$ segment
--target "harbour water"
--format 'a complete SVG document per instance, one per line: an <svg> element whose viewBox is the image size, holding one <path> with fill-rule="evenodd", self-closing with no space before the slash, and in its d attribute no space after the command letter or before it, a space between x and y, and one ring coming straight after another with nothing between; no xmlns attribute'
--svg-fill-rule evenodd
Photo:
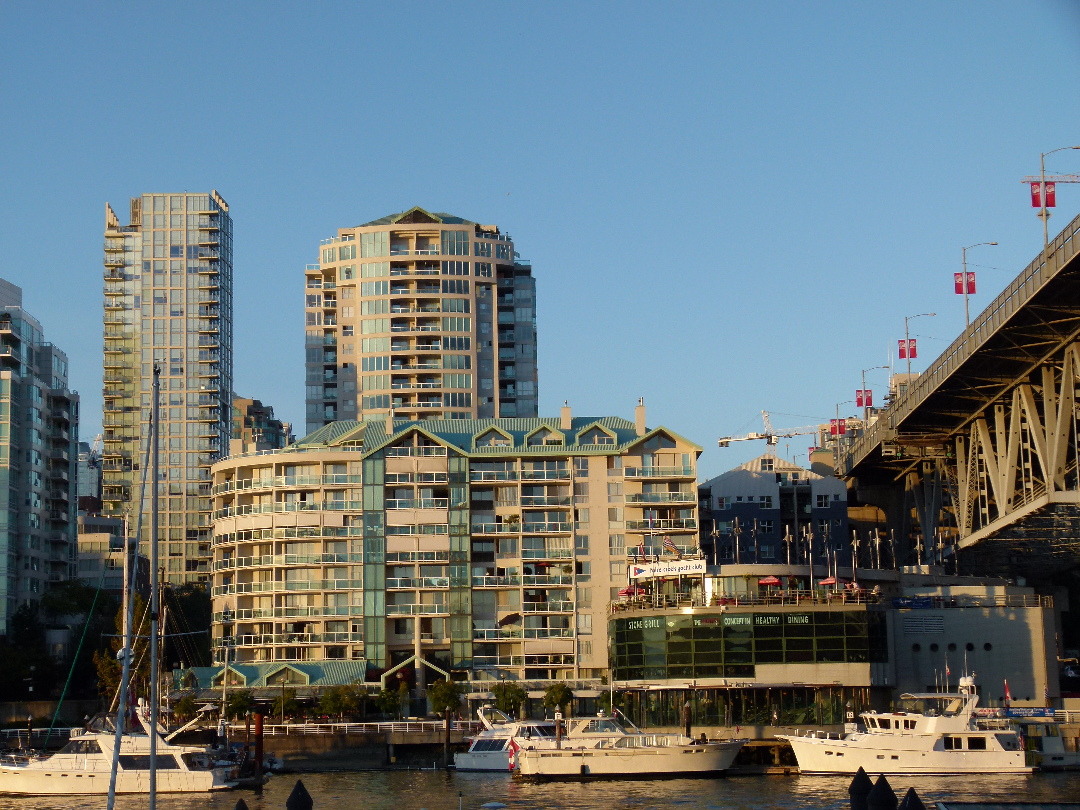
<svg viewBox="0 0 1080 810"><path fill-rule="evenodd" d="M499 802L513 809L553 808L557 810L678 808L682 810L802 810L809 808L847 810L849 777L748 776L690 780L528 784L513 780L508 774L447 773L442 771L317 772L300 776L314 800L314 810L474 810L489 802ZM914 786L925 803L946 798L964 801L1080 802L1080 772L1000 776L897 777L889 780L901 799L908 786ZM158 802L160 810L233 810L238 798L243 798L251 810L281 810L298 777L292 774L274 777L260 793L247 791L198 796L161 796ZM100 810L101 797L7 797L0 799L0 807L24 810ZM116 806L122 810L144 810L146 797L120 797Z"/></svg>

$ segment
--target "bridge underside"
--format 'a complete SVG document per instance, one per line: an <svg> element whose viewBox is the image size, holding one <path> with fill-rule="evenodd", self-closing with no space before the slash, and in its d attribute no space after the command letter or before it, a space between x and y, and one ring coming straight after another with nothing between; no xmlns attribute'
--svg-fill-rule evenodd
<svg viewBox="0 0 1080 810"><path fill-rule="evenodd" d="M965 331L854 444L842 471L861 500L885 508L891 528L898 532L899 562L928 562L955 554L961 572L1048 579L1080 566L1080 216L1053 241Z"/></svg>

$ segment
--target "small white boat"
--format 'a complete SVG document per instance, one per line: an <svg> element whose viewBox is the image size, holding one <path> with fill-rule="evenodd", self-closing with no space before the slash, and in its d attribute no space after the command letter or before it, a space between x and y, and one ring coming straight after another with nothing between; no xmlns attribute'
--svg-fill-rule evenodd
<svg viewBox="0 0 1080 810"><path fill-rule="evenodd" d="M515 754L516 774L523 778L542 780L649 779L720 775L729 768L746 740L709 741L693 739L679 734L649 734L638 731L629 732L611 717L577 721L566 738L557 744L553 741L523 745ZM587 726L599 719L604 721L610 733L605 739L588 739Z"/></svg>
<svg viewBox="0 0 1080 810"><path fill-rule="evenodd" d="M0 794L47 795L108 795L115 741L115 727L110 728L110 718L98 717L88 729L72 729L69 742L52 756L5 756L0 759ZM233 763L217 763L205 747L172 745L158 737L156 785L158 793L200 793L234 788L238 767ZM147 732L148 720L138 711L142 733L127 733L122 737L118 760L116 794L148 794L149 788L150 740Z"/></svg>
<svg viewBox="0 0 1080 810"><path fill-rule="evenodd" d="M901 709L891 712L865 712L860 715L866 730L860 732L854 724L843 734L819 732L806 735L775 735L790 743L802 774L851 774L862 768L870 774L1028 773L1034 769L1026 763L1023 743L1017 731L1004 718L979 718L975 711L978 701L972 677L962 677L958 693L933 693L905 694L900 697Z"/></svg>

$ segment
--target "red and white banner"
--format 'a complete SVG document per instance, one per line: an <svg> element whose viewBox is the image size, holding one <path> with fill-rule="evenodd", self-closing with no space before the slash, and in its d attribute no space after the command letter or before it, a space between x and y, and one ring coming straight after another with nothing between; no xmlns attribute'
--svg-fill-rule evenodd
<svg viewBox="0 0 1080 810"><path fill-rule="evenodd" d="M846 434L846 419L830 419L830 435L837 436Z"/></svg>
<svg viewBox="0 0 1080 810"><path fill-rule="evenodd" d="M1032 207L1041 208L1042 206L1041 184L1037 182L1030 183L1031 195L1031 203Z"/></svg>
<svg viewBox="0 0 1080 810"><path fill-rule="evenodd" d="M1056 183L1052 182L1047 182L1044 189L1045 197L1045 204L1047 208L1056 207Z"/></svg>
<svg viewBox="0 0 1080 810"><path fill-rule="evenodd" d="M862 392L865 406L866 408L873 407L872 391L871 389L867 389Z"/></svg>
<svg viewBox="0 0 1080 810"><path fill-rule="evenodd" d="M964 273L954 273L954 288L956 295L965 295ZM976 293L976 280L974 271L968 271L967 276L966 293L970 295Z"/></svg>
<svg viewBox="0 0 1080 810"><path fill-rule="evenodd" d="M864 407L864 402L863 391L857 389L855 395L855 403L858 408Z"/></svg>
<svg viewBox="0 0 1080 810"><path fill-rule="evenodd" d="M917 348L916 339L909 339L908 341L907 354L908 358L913 359L917 358Z"/></svg>
<svg viewBox="0 0 1080 810"><path fill-rule="evenodd" d="M907 359L907 341L902 339L898 341L898 353L899 359Z"/></svg>

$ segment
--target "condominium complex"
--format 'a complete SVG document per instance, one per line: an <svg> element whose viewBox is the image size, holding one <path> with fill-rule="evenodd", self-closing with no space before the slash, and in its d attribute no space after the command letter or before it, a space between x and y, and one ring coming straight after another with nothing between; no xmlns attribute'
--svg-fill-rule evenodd
<svg viewBox="0 0 1080 810"><path fill-rule="evenodd" d="M208 194L147 194L131 199L130 225L122 226L111 207L106 205L104 256L104 401L103 500L105 516L128 516L136 523L146 455L154 365L161 367L159 514L163 562L169 582L202 581L208 579L210 556L210 464L227 449L232 429L232 225L227 203L214 190ZM143 541L149 540L149 489L144 502Z"/></svg>
<svg viewBox="0 0 1080 810"><path fill-rule="evenodd" d="M259 445L267 449L281 449L295 440L289 423L275 418L273 407L263 404L260 400L240 397L234 394L232 404L232 440L238 440L243 444L252 444Z"/></svg>
<svg viewBox="0 0 1080 810"><path fill-rule="evenodd" d="M537 416L535 285L529 263L518 258L512 240L495 226L478 224L456 216L416 209L338 231L338 236L322 241L319 263L306 267L306 420L309 433L335 420L385 418L392 408L396 416L407 420L524 417Z"/></svg>
<svg viewBox="0 0 1080 810"><path fill-rule="evenodd" d="M0 590L0 632L6 632L8 621L21 604L38 601L48 582L66 580L76 575L77 460L79 397L67 389L67 356L45 340L40 323L22 309L22 289L0 279L0 517L4 552L0 557Z"/></svg>
<svg viewBox="0 0 1080 810"><path fill-rule="evenodd" d="M566 407L559 417L413 421L380 419L333 422L278 453L237 453L214 465L213 641L216 659L244 662L361 659L381 670L417 655L445 669L470 670L479 676L554 679L598 677L609 666L606 621L610 602L628 583L628 565L642 546L652 555L697 548L696 461L700 448L665 428L646 429L643 404L633 419L573 417Z"/></svg>

